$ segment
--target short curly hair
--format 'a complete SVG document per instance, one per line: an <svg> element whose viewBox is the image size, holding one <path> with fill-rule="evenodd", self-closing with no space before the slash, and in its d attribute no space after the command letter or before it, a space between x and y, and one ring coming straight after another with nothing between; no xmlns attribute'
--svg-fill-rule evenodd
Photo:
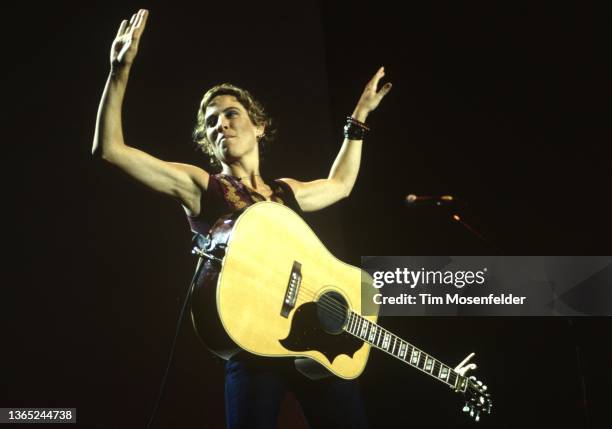
<svg viewBox="0 0 612 429"><path fill-rule="evenodd" d="M257 126L264 126L265 130L259 141L260 160L262 157L263 152L274 137L276 130L272 119L267 113L261 103L252 96L250 92L229 83L223 83L213 87L206 92L203 97L198 110L196 124L193 131L193 140L197 148L206 154L210 159L211 166L220 167L220 163L214 152L214 143L209 141L206 134L205 112L208 107L214 98L218 96L227 95L234 96L239 103L244 107L248 114L251 121Z"/></svg>

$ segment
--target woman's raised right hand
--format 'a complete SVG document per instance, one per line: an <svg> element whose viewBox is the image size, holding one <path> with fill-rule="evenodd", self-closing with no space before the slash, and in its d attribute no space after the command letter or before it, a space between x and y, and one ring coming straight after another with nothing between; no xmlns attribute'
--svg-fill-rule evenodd
<svg viewBox="0 0 612 429"><path fill-rule="evenodd" d="M133 62L138 50L138 46L140 39L145 27L148 15L148 11L144 9L140 9L136 14L132 15L130 21L124 20L121 23L118 31L112 45L110 56L111 68L116 70L117 68L130 67Z"/></svg>

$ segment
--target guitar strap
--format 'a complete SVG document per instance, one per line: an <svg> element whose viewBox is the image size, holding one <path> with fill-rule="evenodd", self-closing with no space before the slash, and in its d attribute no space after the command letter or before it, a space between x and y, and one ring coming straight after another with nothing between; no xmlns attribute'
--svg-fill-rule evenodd
<svg viewBox="0 0 612 429"><path fill-rule="evenodd" d="M186 294L176 327L175 334L171 347L165 372L161 382L159 393L154 406L151 416L147 425L147 429L151 428L164 392L170 368L172 364L177 340L181 328L186 315L194 288L203 266L204 258L203 256L199 256L194 274ZM206 249L210 241L206 236L196 233L192 239L192 246L202 249Z"/></svg>

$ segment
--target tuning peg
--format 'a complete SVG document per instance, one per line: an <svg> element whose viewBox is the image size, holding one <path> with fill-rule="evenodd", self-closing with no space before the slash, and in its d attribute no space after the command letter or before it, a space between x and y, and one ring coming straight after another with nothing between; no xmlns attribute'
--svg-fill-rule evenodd
<svg viewBox="0 0 612 429"><path fill-rule="evenodd" d="M475 413L474 412L473 406L471 409L470 407L470 416L473 417L474 417Z"/></svg>
<svg viewBox="0 0 612 429"><path fill-rule="evenodd" d="M477 382L478 386L482 386L483 385L482 381L478 380L476 380L476 384Z"/></svg>
<svg viewBox="0 0 612 429"><path fill-rule="evenodd" d="M477 423L480 419L480 413L479 411L476 413L475 420Z"/></svg>
<svg viewBox="0 0 612 429"><path fill-rule="evenodd" d="M469 413L470 407L468 405L467 401L466 403L462 409L462 411L467 413L468 411Z"/></svg>
<svg viewBox="0 0 612 429"><path fill-rule="evenodd" d="M485 385L482 385L482 390L485 391L489 388Z"/></svg>

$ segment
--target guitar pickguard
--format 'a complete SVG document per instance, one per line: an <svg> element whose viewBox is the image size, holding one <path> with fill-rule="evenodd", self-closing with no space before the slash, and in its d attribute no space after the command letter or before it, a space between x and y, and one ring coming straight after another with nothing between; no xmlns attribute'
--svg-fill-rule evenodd
<svg viewBox="0 0 612 429"><path fill-rule="evenodd" d="M304 304L297 308L293 317L290 332L286 338L279 341L286 349L297 352L302 352L315 350L321 352L328 360L331 365L338 355L344 354L352 358L355 352L363 346L363 342L343 331L338 334L329 334L320 326L316 302L310 302Z"/></svg>

